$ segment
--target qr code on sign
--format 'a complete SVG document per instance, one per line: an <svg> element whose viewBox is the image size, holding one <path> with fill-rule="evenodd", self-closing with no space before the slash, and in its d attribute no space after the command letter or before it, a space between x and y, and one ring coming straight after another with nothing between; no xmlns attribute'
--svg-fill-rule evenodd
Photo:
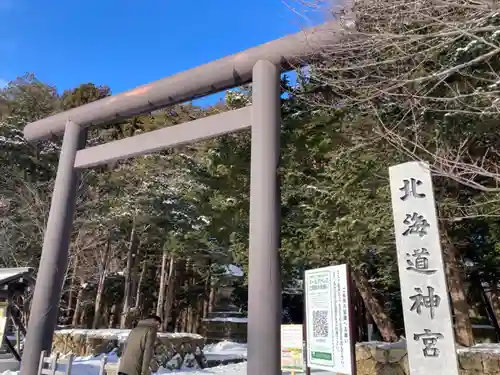
<svg viewBox="0 0 500 375"><path fill-rule="evenodd" d="M313 329L313 337L328 337L329 330L328 319L328 311L326 310L314 310L312 316L313 323L312 321Z"/></svg>

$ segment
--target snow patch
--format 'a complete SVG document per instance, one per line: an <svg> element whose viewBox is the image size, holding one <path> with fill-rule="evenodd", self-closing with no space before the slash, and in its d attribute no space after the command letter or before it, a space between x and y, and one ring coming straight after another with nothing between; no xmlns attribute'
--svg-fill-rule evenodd
<svg viewBox="0 0 500 375"><path fill-rule="evenodd" d="M248 318L244 317L217 317L213 318L209 318L203 319L203 321L210 322L219 322L238 323L248 323Z"/></svg>
<svg viewBox="0 0 500 375"><path fill-rule="evenodd" d="M471 347L457 347L457 353L487 353L496 355L500 355L500 343L483 343L481 344L477 344ZM364 346L375 347L381 349L387 350L392 349L406 349L406 341L403 337L400 341L392 343L375 341L358 343L355 345L360 346Z"/></svg>
<svg viewBox="0 0 500 375"><path fill-rule="evenodd" d="M356 346L367 346L381 349L385 350L394 349L406 349L406 341L404 338L396 342L392 342L394 343L375 341L357 343Z"/></svg>
<svg viewBox="0 0 500 375"><path fill-rule="evenodd" d="M77 335L84 335L88 337L111 339L111 340L115 339L121 341L125 341L130 333L131 329L62 329L56 331L56 334ZM174 338L180 338L189 337L195 339L203 339L203 336L198 334L188 333L173 333L159 332L157 337Z"/></svg>
<svg viewBox="0 0 500 375"><path fill-rule="evenodd" d="M458 353L462 353L466 352L473 353L486 353L491 354L500 355L500 344L498 343L484 343L480 344L476 344L475 346L467 348L465 347L459 347L457 350Z"/></svg>
<svg viewBox="0 0 500 375"><path fill-rule="evenodd" d="M236 359L247 359L247 344L231 342L232 341L223 341L218 343L206 345L203 350L203 352L207 361L220 361Z"/></svg>
<svg viewBox="0 0 500 375"><path fill-rule="evenodd" d="M239 267L235 265L231 264L226 266L225 267L226 275L230 276L239 277L243 277L244 275L243 270Z"/></svg>

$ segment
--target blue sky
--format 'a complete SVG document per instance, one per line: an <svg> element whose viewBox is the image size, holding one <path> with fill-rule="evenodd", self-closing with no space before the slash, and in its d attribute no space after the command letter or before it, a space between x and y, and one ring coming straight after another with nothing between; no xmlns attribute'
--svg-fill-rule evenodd
<svg viewBox="0 0 500 375"><path fill-rule="evenodd" d="M297 31L321 21L322 14L299 6L299 0L144 0L140 1L118 0L0 0L0 84L28 72L33 72L40 80L55 85L60 91L87 82L108 85L116 93L147 83Z"/></svg>

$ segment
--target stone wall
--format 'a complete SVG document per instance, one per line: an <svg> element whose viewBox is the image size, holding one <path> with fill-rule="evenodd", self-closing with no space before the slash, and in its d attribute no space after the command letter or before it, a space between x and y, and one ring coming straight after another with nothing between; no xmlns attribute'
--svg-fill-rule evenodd
<svg viewBox="0 0 500 375"><path fill-rule="evenodd" d="M408 362L405 341L392 344L377 342L361 343L357 344L356 351L357 375L409 375ZM500 375L500 345L479 345L472 348L462 348L458 349L460 371L460 375Z"/></svg>
<svg viewBox="0 0 500 375"><path fill-rule="evenodd" d="M66 355L71 353L77 356L86 356L90 355L95 356L112 352L116 352L120 355L124 344L130 330L102 330L66 329L55 332L53 340L52 351L61 355ZM155 356L157 361L164 366L175 358L177 358L174 362L182 363L188 354L194 355L196 353L202 351L205 344L205 339L202 335L183 333L158 333L158 340L155 350Z"/></svg>

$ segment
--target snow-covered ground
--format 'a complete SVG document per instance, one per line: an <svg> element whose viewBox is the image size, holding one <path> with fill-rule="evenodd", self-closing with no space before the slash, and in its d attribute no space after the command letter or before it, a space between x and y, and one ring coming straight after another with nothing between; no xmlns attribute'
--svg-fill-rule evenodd
<svg viewBox="0 0 500 375"><path fill-rule="evenodd" d="M206 345L204 349L204 353L208 361L221 361L239 359L246 359L247 353L247 345L226 341L218 343ZM217 374L246 375L246 363L233 364L208 368L203 370L197 369L190 369L174 370L160 369L157 374L173 373L178 372L182 373L186 372L192 375L203 374L201 375ZM91 356L81 357L77 357L73 360L72 375L98 375L101 364L101 359L103 355L96 357ZM118 358L114 353L110 353L107 357L107 363L118 363ZM124 333L117 335L119 330L106 330L109 336L122 338ZM5 371L0 375L18 375L18 371Z"/></svg>
<svg viewBox="0 0 500 375"><path fill-rule="evenodd" d="M243 344L226 341L223 341L216 344L209 344L204 346L203 352L208 362L209 361L221 361L237 359L247 359L247 344Z"/></svg>
<svg viewBox="0 0 500 375"><path fill-rule="evenodd" d="M221 361L237 359L246 359L247 355L247 345L233 342L224 341L219 343L206 345L204 349L204 353L208 361L214 360ZM245 362L218 366L205 369L187 369L176 370L160 369L156 375L176 373L189 373L189 375L247 375L247 366ZM101 357L88 357L76 357L73 362L72 375L98 375L101 364ZM500 344L479 344L471 348L459 348L458 352L468 351L478 353L490 353L500 355ZM370 345L380 346L385 349L392 347L405 347L404 340L396 343L371 342ZM112 352L107 358L107 363L118 363L118 357ZM10 371L5 371L0 375L18 375L18 372ZM328 374L323 371L312 370L312 373L323 374ZM117 332L108 332L114 336Z"/></svg>

